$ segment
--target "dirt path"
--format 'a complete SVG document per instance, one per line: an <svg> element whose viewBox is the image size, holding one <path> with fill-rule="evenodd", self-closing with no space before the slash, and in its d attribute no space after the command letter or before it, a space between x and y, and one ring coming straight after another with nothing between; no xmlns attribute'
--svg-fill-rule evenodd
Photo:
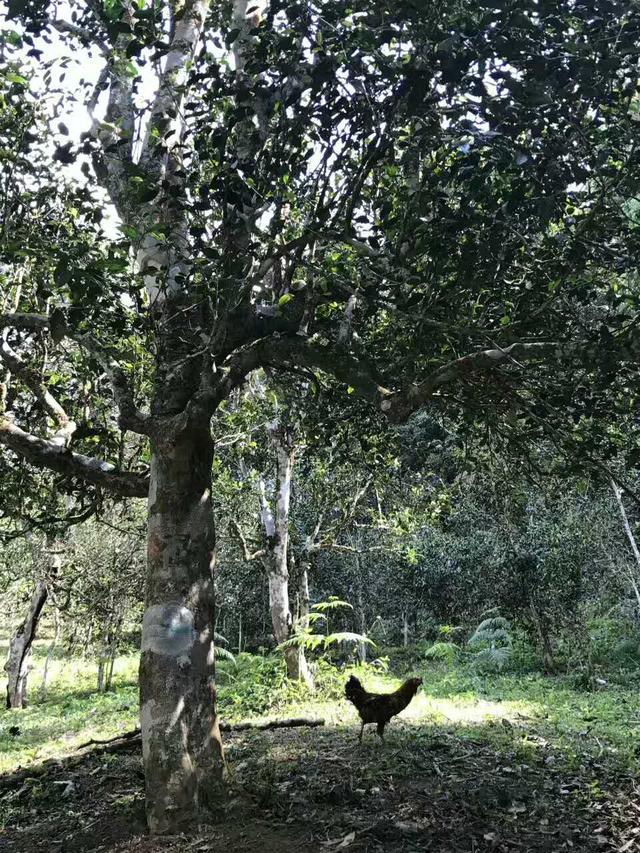
<svg viewBox="0 0 640 853"><path fill-rule="evenodd" d="M222 822L185 836L150 840L144 832L141 762L135 748L111 755L94 752L48 765L45 772L0 777L0 810L7 827L0 836L1 853L158 853L162 851L223 851L229 853L276 853L346 850L355 853L374 851L434 851L438 853L478 853L482 851L617 851L640 853L640 796L634 780L590 759L568 761L544 742L524 750L522 733L505 733L504 744L484 739L481 727L475 740L461 739L449 731L398 723L383 747L370 737L359 747L353 730L289 730L237 733L226 740L232 774L230 795Z"/></svg>

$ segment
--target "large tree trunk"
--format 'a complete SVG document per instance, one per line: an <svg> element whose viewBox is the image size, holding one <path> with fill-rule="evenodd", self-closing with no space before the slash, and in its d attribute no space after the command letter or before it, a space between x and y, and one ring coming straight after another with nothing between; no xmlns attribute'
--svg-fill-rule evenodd
<svg viewBox="0 0 640 853"><path fill-rule="evenodd" d="M216 709L214 658L214 555L215 537L211 499L211 473L213 446L208 423L199 428L191 428L167 445L154 441L149 499L148 568L140 670L141 720L146 787L147 817L152 833L171 831L215 806L221 796L224 759Z"/></svg>
<svg viewBox="0 0 640 853"><path fill-rule="evenodd" d="M24 708L27 703L27 680L31 656L31 649L36 633L40 617L48 595L48 589L46 581L40 580L36 584L29 606L27 615L10 639L8 658L5 667L7 678L6 708Z"/></svg>

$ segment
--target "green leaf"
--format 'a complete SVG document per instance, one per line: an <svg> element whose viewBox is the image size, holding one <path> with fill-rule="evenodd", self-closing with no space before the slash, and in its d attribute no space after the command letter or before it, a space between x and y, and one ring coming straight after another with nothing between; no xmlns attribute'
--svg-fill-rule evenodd
<svg viewBox="0 0 640 853"><path fill-rule="evenodd" d="M331 597L326 601L312 605L312 609L322 612L333 609L346 608L353 609L352 605L345 601L341 600L336 597Z"/></svg>
<svg viewBox="0 0 640 853"><path fill-rule="evenodd" d="M126 225L121 225L120 229L125 236L132 240L138 239L139 235L138 231L132 226Z"/></svg>
<svg viewBox="0 0 640 853"><path fill-rule="evenodd" d="M325 637L323 645L327 648L328 646L343 643L364 643L376 648L376 644L369 638L365 635L351 632L336 632Z"/></svg>
<svg viewBox="0 0 640 853"><path fill-rule="evenodd" d="M28 85L28 79L14 72L8 72L6 75L6 79L10 82L18 84L24 86Z"/></svg>

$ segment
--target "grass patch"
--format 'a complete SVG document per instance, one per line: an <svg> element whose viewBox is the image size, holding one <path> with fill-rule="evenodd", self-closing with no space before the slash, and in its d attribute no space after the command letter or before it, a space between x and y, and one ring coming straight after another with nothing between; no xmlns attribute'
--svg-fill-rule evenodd
<svg viewBox="0 0 640 853"><path fill-rule="evenodd" d="M125 656L117 658L114 667L114 690L103 695L96 691L97 664L81 658L66 659L61 658L50 661L47 693L44 700L40 687L46 654L44 647L35 647L33 668L30 674L29 706L22 710L3 710L0 714L0 772L7 772L15 768L72 752L82 743L94 738L107 738L134 727L138 717L137 656ZM4 699L6 689L6 679L0 679L0 690Z"/></svg>
<svg viewBox="0 0 640 853"><path fill-rule="evenodd" d="M425 681L422 689L401 717L415 732L416 738L429 737L443 730L465 739L480 739L501 747L509 745L528 756L548 747L562 753L564 760L577 764L594 760L637 771L640 751L640 694L634 685L611 684L593 693L576 689L567 678L551 678L536 674L482 674L465 665L423 664L416 668ZM0 772L73 752L80 744L94 738L108 738L134 727L138 723L137 655L118 657L114 670L114 691L99 695L96 690L96 663L90 660L57 658L51 662L49 685L44 702L40 690L46 648L36 647L30 681L30 706L22 711L0 711ZM402 680L392 674L361 667L340 671L320 661L316 674L318 689L314 695L286 680L283 662L277 656L265 658L242 654L234 665L226 661L219 666L219 709L222 717L231 721L268 715L297 716L323 716L329 725L357 729L357 712L343 697L344 684L349 672L354 671L371 691L389 691L398 687Z"/></svg>

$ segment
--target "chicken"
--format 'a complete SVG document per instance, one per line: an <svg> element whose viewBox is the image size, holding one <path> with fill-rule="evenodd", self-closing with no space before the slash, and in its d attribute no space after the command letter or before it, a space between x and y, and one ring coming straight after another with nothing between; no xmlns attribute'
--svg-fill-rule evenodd
<svg viewBox="0 0 640 853"><path fill-rule="evenodd" d="M412 700L422 683L422 678L412 678L405 681L400 688L392 693L386 694L369 693L363 687L359 679L351 675L345 687L345 696L357 709L362 722L359 738L361 743L365 724L376 723L378 735L384 741L384 728L391 718L401 712Z"/></svg>

